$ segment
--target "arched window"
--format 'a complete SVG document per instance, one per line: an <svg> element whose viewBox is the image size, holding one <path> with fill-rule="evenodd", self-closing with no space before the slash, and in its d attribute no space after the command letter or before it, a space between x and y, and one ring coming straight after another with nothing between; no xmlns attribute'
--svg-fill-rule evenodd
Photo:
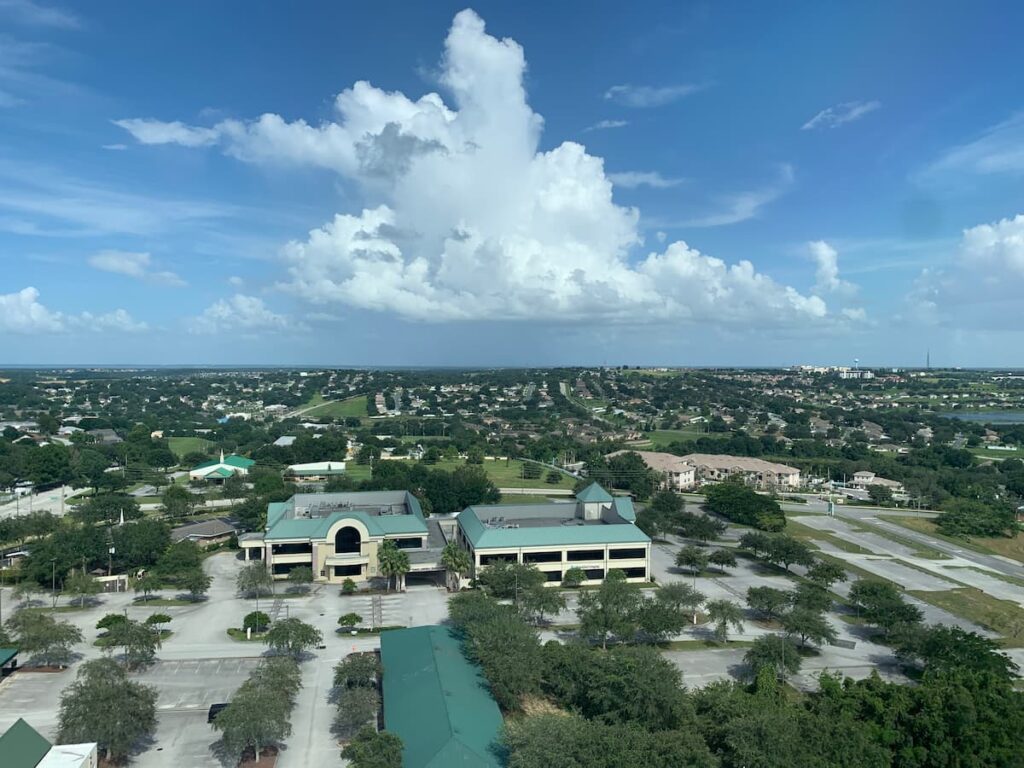
<svg viewBox="0 0 1024 768"><path fill-rule="evenodd" d="M335 554L350 553L360 553L361 538L359 532L356 528L349 526L340 528L335 537Z"/></svg>

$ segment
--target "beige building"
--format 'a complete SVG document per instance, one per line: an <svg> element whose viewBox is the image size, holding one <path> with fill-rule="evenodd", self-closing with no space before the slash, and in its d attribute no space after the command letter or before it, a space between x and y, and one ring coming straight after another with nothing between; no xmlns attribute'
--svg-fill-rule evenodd
<svg viewBox="0 0 1024 768"><path fill-rule="evenodd" d="M794 489L800 487L800 471L792 467L751 457L704 454L690 454L680 458L685 462L695 467L697 481L702 484L720 482L739 476L746 484L761 490L780 488Z"/></svg>
<svg viewBox="0 0 1024 768"><path fill-rule="evenodd" d="M684 458L670 453L636 450L638 451L618 451L608 455L610 457L630 453L635 453L641 457L648 468L658 473L661 477L663 488L676 491L688 490L694 488L697 482L696 467Z"/></svg>

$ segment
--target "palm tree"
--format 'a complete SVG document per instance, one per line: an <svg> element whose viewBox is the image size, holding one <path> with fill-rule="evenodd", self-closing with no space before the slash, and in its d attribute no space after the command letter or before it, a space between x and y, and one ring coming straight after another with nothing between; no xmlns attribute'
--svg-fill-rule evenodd
<svg viewBox="0 0 1024 768"><path fill-rule="evenodd" d="M388 579L388 588L390 590L391 578L394 577L396 591L399 587L400 581L409 570L410 565L407 553L399 549L393 540L385 540L378 551L378 559L380 572Z"/></svg>
<svg viewBox="0 0 1024 768"><path fill-rule="evenodd" d="M728 640L728 633L730 626L738 632L743 631L743 611L739 604L728 600L715 600L707 603L705 609L708 618L714 625L714 637L717 642L724 643Z"/></svg>
<svg viewBox="0 0 1024 768"><path fill-rule="evenodd" d="M675 561L676 567L691 569L695 585L697 575L708 565L708 555L701 548L694 545L687 545L678 552Z"/></svg>
<svg viewBox="0 0 1024 768"><path fill-rule="evenodd" d="M462 576L470 571L471 563L468 552L453 541L446 544L442 552L441 563L446 570L449 583L447 588L451 591L458 591L459 586Z"/></svg>

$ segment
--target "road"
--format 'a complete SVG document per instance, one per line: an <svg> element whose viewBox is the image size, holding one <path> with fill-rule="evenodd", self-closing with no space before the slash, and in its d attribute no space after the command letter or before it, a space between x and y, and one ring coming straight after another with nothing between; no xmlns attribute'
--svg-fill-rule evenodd
<svg viewBox="0 0 1024 768"><path fill-rule="evenodd" d="M26 495L0 506L0 519L28 514L35 511L46 511L59 516L66 512L67 502L72 496L88 492L91 489L85 488L74 489L69 485L35 494Z"/></svg>

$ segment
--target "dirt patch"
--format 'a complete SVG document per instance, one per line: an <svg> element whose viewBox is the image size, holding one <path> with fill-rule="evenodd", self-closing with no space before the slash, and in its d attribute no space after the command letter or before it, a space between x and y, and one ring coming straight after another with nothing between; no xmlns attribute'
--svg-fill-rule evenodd
<svg viewBox="0 0 1024 768"><path fill-rule="evenodd" d="M247 751L238 765L238 768L275 768L278 756L278 751L276 747L267 747L261 752L259 757L255 760L252 751Z"/></svg>
<svg viewBox="0 0 1024 768"><path fill-rule="evenodd" d="M68 667L54 666L25 666L23 667L18 667L16 671L21 672L57 673L68 671Z"/></svg>

